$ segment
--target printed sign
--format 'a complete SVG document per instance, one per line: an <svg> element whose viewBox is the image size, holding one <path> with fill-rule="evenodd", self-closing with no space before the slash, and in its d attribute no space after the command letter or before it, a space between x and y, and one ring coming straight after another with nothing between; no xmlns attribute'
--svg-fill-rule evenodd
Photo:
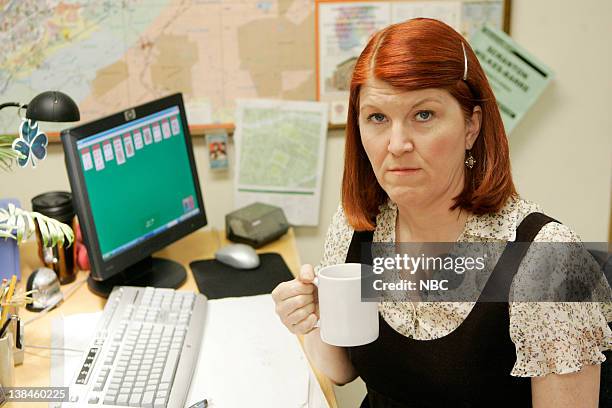
<svg viewBox="0 0 612 408"><path fill-rule="evenodd" d="M517 44L514 40L501 30L486 25L476 32L470 42L487 76L495 95L507 134L509 134L538 98L554 76L553 72L528 52Z"/></svg>

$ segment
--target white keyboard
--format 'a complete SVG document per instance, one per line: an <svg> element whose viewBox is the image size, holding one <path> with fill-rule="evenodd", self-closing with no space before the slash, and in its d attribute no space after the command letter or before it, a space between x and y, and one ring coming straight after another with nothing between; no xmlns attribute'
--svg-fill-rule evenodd
<svg viewBox="0 0 612 408"><path fill-rule="evenodd" d="M170 289L147 288L123 286L115 287L108 300L90 346L85 350L80 367L70 385L70 402L63 405L69 407L130 407L183 408L198 357L206 314L206 299L204 295Z"/></svg>

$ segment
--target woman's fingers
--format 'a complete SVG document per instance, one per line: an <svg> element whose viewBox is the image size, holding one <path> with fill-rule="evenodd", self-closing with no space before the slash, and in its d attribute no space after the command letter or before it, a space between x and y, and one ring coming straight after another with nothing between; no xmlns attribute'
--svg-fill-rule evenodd
<svg viewBox="0 0 612 408"><path fill-rule="evenodd" d="M300 295L308 294L312 294L315 288L313 284L307 283L303 283L296 279L281 283L272 291L272 298L277 302L281 301Z"/></svg>
<svg viewBox="0 0 612 408"><path fill-rule="evenodd" d="M312 283L315 277L314 269L312 265L309 264L305 264L301 266L299 278L298 278L301 282L306 283Z"/></svg>
<svg viewBox="0 0 612 408"><path fill-rule="evenodd" d="M276 311L279 316L285 318L297 310L309 304L314 303L314 297L311 293L310 295L300 295L289 298L282 301L276 304Z"/></svg>
<svg viewBox="0 0 612 408"><path fill-rule="evenodd" d="M295 325L299 323L306 318L311 314L315 313L315 303L310 303L305 306L294 311L288 315L286 320L290 324Z"/></svg>
<svg viewBox="0 0 612 408"><path fill-rule="evenodd" d="M316 315L310 314L308 317L297 324L293 325L290 329L294 334L306 334L314 329L318 320Z"/></svg>

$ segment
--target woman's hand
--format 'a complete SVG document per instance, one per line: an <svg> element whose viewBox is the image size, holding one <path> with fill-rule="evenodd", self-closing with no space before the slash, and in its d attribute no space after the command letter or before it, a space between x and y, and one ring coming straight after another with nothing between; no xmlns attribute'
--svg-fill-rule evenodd
<svg viewBox="0 0 612 408"><path fill-rule="evenodd" d="M317 287L312 283L315 277L313 265L306 264L301 267L300 273L297 279L279 284L272 292L272 297L276 305L276 312L285 326L293 333L299 335L304 335L304 348L310 361L336 384L345 384L356 378L357 374L348 357L346 350L341 347L333 346L323 342L315 326L319 318L318 294Z"/></svg>
<svg viewBox="0 0 612 408"><path fill-rule="evenodd" d="M303 335L308 333L314 329L319 317L317 290L316 286L312 283L315 277L313 265L305 264L301 268L300 273L298 278L291 281L284 282L278 285L272 292L272 297L276 305L276 312L285 326L293 333L299 335Z"/></svg>

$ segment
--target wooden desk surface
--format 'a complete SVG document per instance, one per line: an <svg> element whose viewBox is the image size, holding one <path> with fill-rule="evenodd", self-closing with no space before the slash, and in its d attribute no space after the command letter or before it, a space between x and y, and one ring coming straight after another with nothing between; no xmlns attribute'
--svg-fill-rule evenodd
<svg viewBox="0 0 612 408"><path fill-rule="evenodd" d="M103 309L106 299L97 296L88 290L87 285L83 283L61 306L50 312L45 316L25 326L24 336L25 344L45 346L50 346L51 328L51 322L54 317L79 313L95 312ZM178 289L183 290L198 291L197 286L188 265L192 260L211 258L218 247L227 243L222 231L215 232L199 230L156 253L156 256L172 259L182 264L188 270L186 282ZM46 387L50 385L50 350L26 348L23 365L15 367L15 386L35 386ZM258 252L277 252L281 254L294 276L299 272L300 262L293 231L291 231L280 239L258 250ZM20 246L22 274L21 286L25 285L29 274L41 264L37 257L36 242L29 242ZM315 369L315 373L331 408L337 408L333 387L329 379L324 376ZM64 293L72 287L88 277L86 272L79 272L76 281L61 288ZM24 309L21 313L24 322L37 315ZM46 407L46 403L35 404L31 403L27 406L35 406ZM14 403L8 405L17 408L24 405Z"/></svg>

